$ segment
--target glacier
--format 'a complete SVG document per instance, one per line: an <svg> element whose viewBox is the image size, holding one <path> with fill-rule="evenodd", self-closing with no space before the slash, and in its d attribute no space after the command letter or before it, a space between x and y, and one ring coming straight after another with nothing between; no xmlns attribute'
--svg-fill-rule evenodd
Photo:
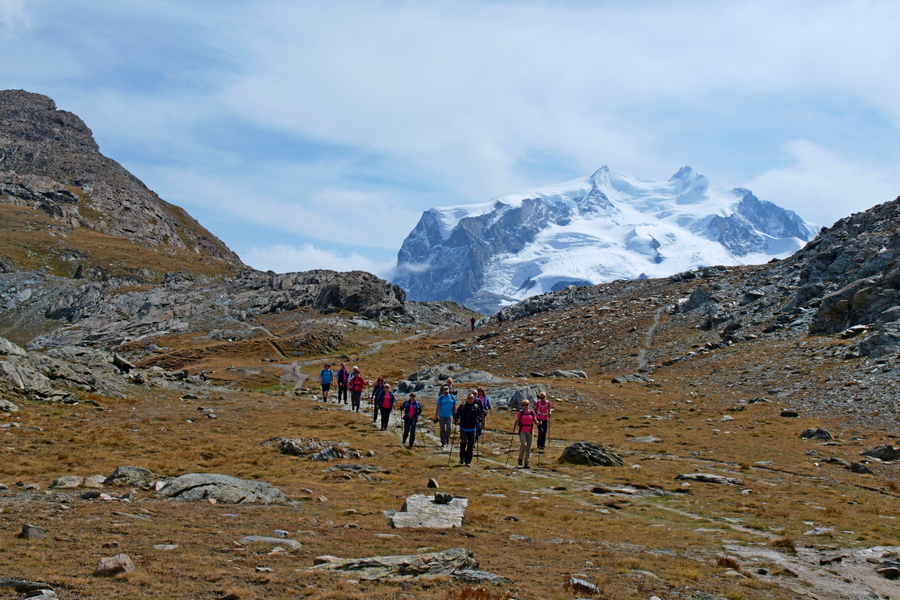
<svg viewBox="0 0 900 600"><path fill-rule="evenodd" d="M557 290L568 285L589 285L623 279L662 277L701 266L755 264L789 256L815 236L819 227L743 188L727 190L689 167L684 167L666 181L650 180L614 172L605 166L588 176L564 183L502 195L484 203L435 208L426 211L400 247L394 282L405 289L410 300L452 300L485 313L533 295Z"/></svg>

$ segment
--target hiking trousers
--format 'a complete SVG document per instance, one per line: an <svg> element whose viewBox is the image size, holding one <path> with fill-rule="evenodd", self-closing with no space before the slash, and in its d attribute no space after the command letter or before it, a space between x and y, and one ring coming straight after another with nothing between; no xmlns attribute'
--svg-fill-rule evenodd
<svg viewBox="0 0 900 600"><path fill-rule="evenodd" d="M440 417L439 420L440 437L441 445L444 446L450 442L452 427L452 417Z"/></svg>
<svg viewBox="0 0 900 600"><path fill-rule="evenodd" d="M527 466L529 465L533 435L533 431L519 431L520 445L518 459L519 464L523 463Z"/></svg>
<svg viewBox="0 0 900 600"><path fill-rule="evenodd" d="M537 447L541 450L545 449L546 444L546 440L549 424L549 420L537 420L538 432Z"/></svg>
<svg viewBox="0 0 900 600"><path fill-rule="evenodd" d="M460 463L467 465L471 464L474 447L476 440L476 430L465 430L460 428L459 432L460 438L460 442L459 446L460 450Z"/></svg>
<svg viewBox="0 0 900 600"><path fill-rule="evenodd" d="M402 444L406 444L408 437L410 448L414 445L417 423L417 418L413 418L403 417L403 431Z"/></svg>
<svg viewBox="0 0 900 600"><path fill-rule="evenodd" d="M380 408L381 420L381 430L387 430L392 410L390 407L386 408Z"/></svg>
<svg viewBox="0 0 900 600"><path fill-rule="evenodd" d="M338 384L338 396L337 400L340 404L342 400L346 405L348 396L348 385L344 384Z"/></svg>
<svg viewBox="0 0 900 600"><path fill-rule="evenodd" d="M361 397L362 391L350 391L351 409L359 413L360 409Z"/></svg>

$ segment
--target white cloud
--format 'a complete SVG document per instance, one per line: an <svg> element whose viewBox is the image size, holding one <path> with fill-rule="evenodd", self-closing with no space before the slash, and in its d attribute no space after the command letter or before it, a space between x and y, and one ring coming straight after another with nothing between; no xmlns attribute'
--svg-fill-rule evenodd
<svg viewBox="0 0 900 600"><path fill-rule="evenodd" d="M26 0L0 0L0 31L2 31L7 35L11 34L15 29L22 27L27 28L30 24L29 16L25 9Z"/></svg>
<svg viewBox="0 0 900 600"><path fill-rule="evenodd" d="M281 245L254 247L243 255L242 259L246 264L261 270L270 270L281 273L322 269L328 269L342 272L356 270L369 272L387 280L391 279L396 261L379 262L354 252L348 254L324 249L306 243L299 246Z"/></svg>
<svg viewBox="0 0 900 600"><path fill-rule="evenodd" d="M793 141L784 148L792 163L787 166L766 171L744 184L759 197L795 211L806 220L826 226L847 215L896 198L900 193L900 169L896 165L889 167L878 166L845 160L834 153L806 141Z"/></svg>

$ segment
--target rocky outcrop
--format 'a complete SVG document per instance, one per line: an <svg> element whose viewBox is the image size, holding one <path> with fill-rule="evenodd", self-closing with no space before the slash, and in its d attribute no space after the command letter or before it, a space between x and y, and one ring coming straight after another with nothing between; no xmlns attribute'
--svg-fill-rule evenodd
<svg viewBox="0 0 900 600"><path fill-rule="evenodd" d="M560 462L582 465L595 466L621 466L625 463L621 457L599 445L583 441L579 441L565 448L559 459Z"/></svg>
<svg viewBox="0 0 900 600"><path fill-rule="evenodd" d="M433 496L415 494L408 497L400 511L394 514L390 521L394 528L418 528L441 529L461 527L468 503L467 498L455 497L438 492Z"/></svg>
<svg viewBox="0 0 900 600"><path fill-rule="evenodd" d="M477 569L478 564L471 551L461 548L454 548L444 551L409 555L379 556L367 558L341 559L313 566L310 570L344 572L352 574L356 579L365 580L403 581L413 578L431 578L441 576L449 576L456 572Z"/></svg>
<svg viewBox="0 0 900 600"><path fill-rule="evenodd" d="M241 260L219 240L180 208L164 201L120 165L101 154L89 128L80 118L69 112L57 110L54 101L48 97L19 90L0 91L0 202L29 207L41 211L68 228L85 228L113 236L126 238L145 246L165 246L189 251L241 267Z"/></svg>
<svg viewBox="0 0 900 600"><path fill-rule="evenodd" d="M168 483L157 492L158 496L162 498L184 501L211 501L228 504L268 504L283 501L285 497L283 492L268 483L238 479L232 476L217 474L187 474L178 477Z"/></svg>

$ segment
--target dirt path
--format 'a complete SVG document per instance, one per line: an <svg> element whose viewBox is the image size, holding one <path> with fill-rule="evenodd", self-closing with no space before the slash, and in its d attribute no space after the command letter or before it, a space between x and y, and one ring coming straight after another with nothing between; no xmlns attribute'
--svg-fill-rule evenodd
<svg viewBox="0 0 900 600"><path fill-rule="evenodd" d="M654 311L654 319L652 324L644 334L644 347L639 351L638 358L638 370L642 369L647 367L648 361L646 356L648 351L651 347L654 333L661 319L662 314L667 310L668 306L662 306Z"/></svg>

